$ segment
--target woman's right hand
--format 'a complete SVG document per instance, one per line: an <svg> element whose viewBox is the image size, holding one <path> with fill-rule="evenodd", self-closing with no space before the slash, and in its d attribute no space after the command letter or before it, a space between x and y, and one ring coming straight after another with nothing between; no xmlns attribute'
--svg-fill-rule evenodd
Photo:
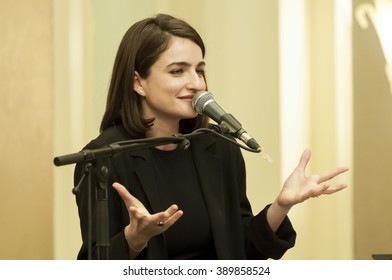
<svg viewBox="0 0 392 280"><path fill-rule="evenodd" d="M116 182L113 187L118 193L124 202L129 212L130 224L125 228L124 233L130 250L134 252L139 252L146 247L149 240L151 238L162 233L172 226L183 214L182 210L178 210L178 205L172 205L165 211L154 214L150 214L148 211L140 201L129 193L127 189L122 185Z"/></svg>

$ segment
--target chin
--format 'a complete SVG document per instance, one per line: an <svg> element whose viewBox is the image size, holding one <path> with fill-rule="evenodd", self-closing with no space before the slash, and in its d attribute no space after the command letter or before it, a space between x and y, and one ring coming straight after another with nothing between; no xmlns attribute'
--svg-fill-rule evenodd
<svg viewBox="0 0 392 280"><path fill-rule="evenodd" d="M192 119L198 116L198 113L193 110L193 107L192 110L188 110L183 112L181 119Z"/></svg>
<svg viewBox="0 0 392 280"><path fill-rule="evenodd" d="M184 116L183 120L184 119L192 119L197 117L198 115L199 114L194 112L191 114L186 115L188 116Z"/></svg>

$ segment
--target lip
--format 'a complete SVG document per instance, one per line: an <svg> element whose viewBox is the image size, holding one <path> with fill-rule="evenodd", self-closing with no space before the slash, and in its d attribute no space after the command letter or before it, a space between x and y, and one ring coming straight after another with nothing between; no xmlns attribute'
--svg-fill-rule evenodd
<svg viewBox="0 0 392 280"><path fill-rule="evenodd" d="M184 96L179 96L178 99L185 100L187 100L192 101L193 99L193 95L188 95Z"/></svg>

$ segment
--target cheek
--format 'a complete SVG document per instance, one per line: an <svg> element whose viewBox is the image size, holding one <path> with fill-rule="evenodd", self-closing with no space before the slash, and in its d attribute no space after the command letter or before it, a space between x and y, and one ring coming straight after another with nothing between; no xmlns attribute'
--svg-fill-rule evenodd
<svg viewBox="0 0 392 280"><path fill-rule="evenodd" d="M171 93L176 92L183 87L185 83L180 79L157 79L154 83L149 86L150 91L154 92L159 92L162 94L167 94Z"/></svg>

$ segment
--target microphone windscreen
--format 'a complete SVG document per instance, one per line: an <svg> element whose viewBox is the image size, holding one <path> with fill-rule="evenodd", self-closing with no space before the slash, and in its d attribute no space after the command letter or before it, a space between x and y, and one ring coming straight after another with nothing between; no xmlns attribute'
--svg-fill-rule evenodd
<svg viewBox="0 0 392 280"><path fill-rule="evenodd" d="M206 103L211 100L214 100L214 98L212 94L210 92L206 91L200 91L193 97L192 101L192 105L196 112L200 114L203 114L203 110L205 106Z"/></svg>

